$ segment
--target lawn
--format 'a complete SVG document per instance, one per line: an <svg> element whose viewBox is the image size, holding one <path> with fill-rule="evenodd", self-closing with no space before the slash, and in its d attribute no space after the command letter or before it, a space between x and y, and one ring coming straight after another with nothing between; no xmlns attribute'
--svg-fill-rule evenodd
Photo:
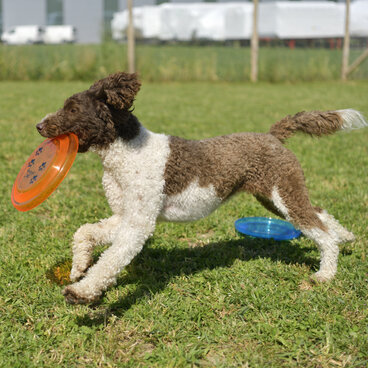
<svg viewBox="0 0 368 368"><path fill-rule="evenodd" d="M36 132L35 125L46 113L56 110L67 96L89 86L88 82L0 82L0 198L0 367L7 367L274 367L366 367L368 363L368 265L367 260L368 214L368 129L316 139L300 135L292 138L288 144L302 162L313 203L326 209L357 235L357 241L342 246L337 277L330 284L313 285L309 277L318 268L319 256L314 244L305 238L282 242L244 238L235 233L233 223L239 217L269 215L250 195L239 195L207 218L191 224L160 223L142 252L119 277L117 286L109 289L98 306L72 306L65 303L61 290L66 281L62 276L70 268L72 235L83 223L96 221L110 215L101 186L102 169L98 158L91 153L79 154L69 174L57 190L45 203L27 213L17 212L10 203L11 187L20 167L42 139ZM302 110L356 108L368 116L368 82L361 81L348 83L322 82L297 84L193 83L144 83L135 105L135 113L150 130L197 139L239 131L266 132L272 123L286 115Z"/></svg>

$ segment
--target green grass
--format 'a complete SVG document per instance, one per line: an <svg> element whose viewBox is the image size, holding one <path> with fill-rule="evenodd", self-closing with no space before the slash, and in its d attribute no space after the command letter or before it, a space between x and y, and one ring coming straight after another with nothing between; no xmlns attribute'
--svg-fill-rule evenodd
<svg viewBox="0 0 368 368"><path fill-rule="evenodd" d="M241 194L207 218L191 224L159 224L155 233L142 252L119 277L117 286L110 289L96 307L67 305L54 276L57 271L70 267L72 234L84 223L96 221L110 214L100 182L102 171L98 158L89 153L78 156L69 174L54 194L40 206L27 213L17 212L10 203L11 187L20 167L42 138L36 132L35 125L45 114L58 108L67 96L89 86L88 82L0 82L0 196L0 367L7 367L254 367L367 367L368 361L367 225L368 129L324 138L319 140L300 135L293 138L288 145L297 155L304 169L313 203L325 208L356 234L358 240L342 247L337 278L329 284L313 285L308 277L318 268L319 256L313 242L303 238L287 242L245 239L235 233L233 223L238 217L269 215L251 196ZM284 116L301 110L355 108L368 115L368 82L285 84L203 83L144 83L136 103L135 113L149 129L190 138L201 138L238 131L267 131L271 123Z"/></svg>
<svg viewBox="0 0 368 368"><path fill-rule="evenodd" d="M118 70L126 70L126 45L105 43L100 45L62 45L12 46L0 45L0 80L86 80L97 79ZM205 46L164 45L158 46L138 45L136 52L137 70L146 81L248 81L250 74L250 51L248 47ZM314 49L297 49L261 47L259 59L259 77L260 81L276 82L325 81L340 80L340 75L342 54L340 50ZM368 62L366 61L350 76L354 79L368 79ZM362 51L351 49L351 60L355 59Z"/></svg>

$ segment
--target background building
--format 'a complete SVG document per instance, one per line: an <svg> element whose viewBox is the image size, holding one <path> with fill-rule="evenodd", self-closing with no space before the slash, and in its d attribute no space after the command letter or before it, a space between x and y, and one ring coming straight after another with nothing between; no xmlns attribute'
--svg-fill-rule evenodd
<svg viewBox="0 0 368 368"><path fill-rule="evenodd" d="M0 0L0 31L7 30L15 26L24 25L38 25L42 26L68 24L76 27L77 31L77 42L82 43L98 43L111 33L110 23L114 13L125 10L127 6L127 0ZM156 5L167 2L176 3L180 2L184 3L201 2L226 2L235 0L134 0L134 6ZM236 1L249 2L248 0L238 0ZM263 2L274 0L261 0Z"/></svg>
<svg viewBox="0 0 368 368"><path fill-rule="evenodd" d="M3 27L2 22L3 17L2 16L2 0L0 0L0 32L1 32Z"/></svg>
<svg viewBox="0 0 368 368"><path fill-rule="evenodd" d="M66 24L75 26L77 30L77 41L83 43L95 43L100 42L103 35L103 28L104 20L103 16L104 12L104 5L102 0L64 0L63 7L63 23Z"/></svg>
<svg viewBox="0 0 368 368"><path fill-rule="evenodd" d="M15 26L24 25L41 25L39 26L68 24L76 27L78 35L78 42L83 43L96 43L101 42L105 35L110 33L110 22L114 13L126 9L126 0L0 0L0 31L7 30ZM137 0L135 6L154 5L163 1L151 0Z"/></svg>
<svg viewBox="0 0 368 368"><path fill-rule="evenodd" d="M46 0L34 0L30 1L24 0L2 0L2 21L3 29L6 30L16 25L38 25L42 26L46 25Z"/></svg>

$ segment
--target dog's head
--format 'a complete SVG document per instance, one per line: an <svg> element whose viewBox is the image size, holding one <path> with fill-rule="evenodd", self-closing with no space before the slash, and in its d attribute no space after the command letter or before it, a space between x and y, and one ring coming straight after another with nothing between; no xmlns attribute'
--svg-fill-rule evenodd
<svg viewBox="0 0 368 368"><path fill-rule="evenodd" d="M137 74L131 74L120 72L111 75L94 83L88 90L75 94L66 100L63 107L55 113L49 114L36 126L38 131L42 136L50 138L69 132L75 133L79 139L79 152L85 152L92 146L101 147L105 147L119 136L125 139L130 139L137 135L139 130L139 124L136 118L131 114L131 110L135 96L140 88L140 83L137 78Z"/></svg>

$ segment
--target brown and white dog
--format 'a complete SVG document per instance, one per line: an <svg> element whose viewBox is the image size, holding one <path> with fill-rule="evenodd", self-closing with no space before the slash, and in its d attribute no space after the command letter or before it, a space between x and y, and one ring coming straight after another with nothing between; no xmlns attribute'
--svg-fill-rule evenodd
<svg viewBox="0 0 368 368"><path fill-rule="evenodd" d="M39 133L46 137L52 137L68 132L74 132L79 138L79 152L94 151L101 157L104 170L103 185L113 215L95 224L85 224L74 235L72 277L73 283L62 291L69 303L88 303L97 300L106 289L115 282L118 274L141 250L146 240L153 234L157 220L172 221L193 221L208 215L229 198L238 192L245 191L251 194L269 210L293 223L306 236L316 242L321 254L320 270L313 277L320 282L333 279L337 269L338 243L354 240L354 235L344 228L327 212L311 205L300 165L293 153L283 146L284 141L298 131L317 136L331 134L340 130L366 127L367 123L359 112L352 110L302 112L292 116L288 116L273 125L268 134L252 133L239 133L197 141L153 133L144 128L130 110L140 85L135 74L117 73L96 82L87 90L76 94L66 100L63 108L52 114L47 115L37 126ZM112 244L101 256L97 263L92 266L92 251L97 244Z"/></svg>

